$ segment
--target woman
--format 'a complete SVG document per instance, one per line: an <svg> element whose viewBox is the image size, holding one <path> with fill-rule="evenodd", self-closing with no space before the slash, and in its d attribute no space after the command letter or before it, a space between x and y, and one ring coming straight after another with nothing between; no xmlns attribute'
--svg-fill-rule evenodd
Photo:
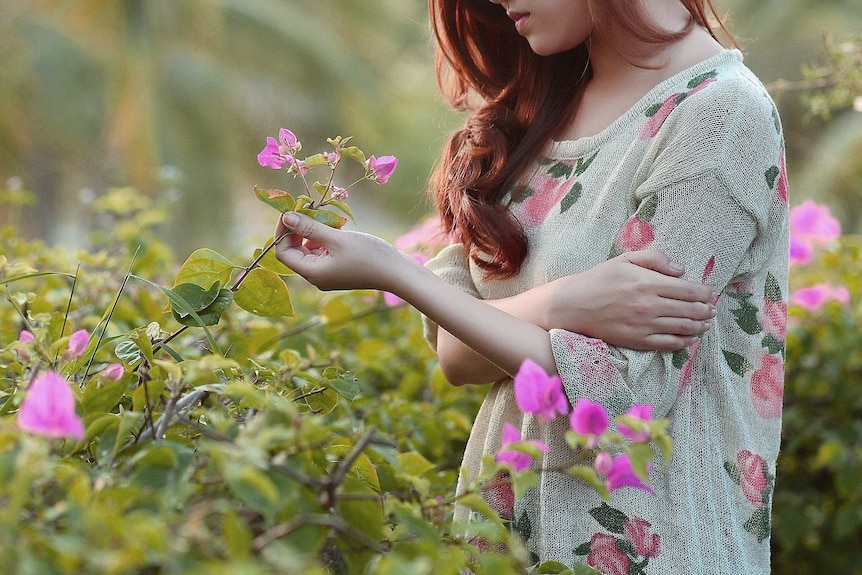
<svg viewBox="0 0 862 575"><path fill-rule="evenodd" d="M510 379L527 357L561 378L571 405L583 396L602 403L613 416L636 404L652 404L654 417L668 417L675 448L669 467L654 466L648 480L656 495L633 489L616 490L608 504L578 480L555 472L541 472L538 485L508 511L536 561L587 562L605 573L759 574L769 572L769 514L780 431L787 268L787 193L780 122L765 89L743 63L741 53L721 47L706 16L716 14L709 0L431 0L432 25L438 41L438 77L450 102L471 112L464 127L452 135L430 184L443 221L460 239L423 268L373 236L332 230L294 214L285 214L275 232L293 231L275 250L280 260L323 289L373 287L396 293L424 313L444 371L452 383L491 383L466 449L461 485L480 474L482 455L498 453L503 424L514 424L526 437L544 440L552 449L535 467L551 470L568 464L562 419L543 425L518 411ZM668 261L681 262L694 285L654 275L646 267L672 274ZM714 311L697 299L711 299L715 308L710 330L695 338ZM620 304L637 293L635 305Z"/></svg>

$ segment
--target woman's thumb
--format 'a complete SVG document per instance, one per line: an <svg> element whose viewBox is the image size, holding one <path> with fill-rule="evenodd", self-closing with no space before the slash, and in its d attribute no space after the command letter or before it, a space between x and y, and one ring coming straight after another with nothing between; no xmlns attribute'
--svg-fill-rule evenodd
<svg viewBox="0 0 862 575"><path fill-rule="evenodd" d="M628 260L635 265L667 275L678 277L684 273L684 267L678 263L670 261L666 253L660 250L644 250L642 251L630 252L626 254Z"/></svg>
<svg viewBox="0 0 862 575"><path fill-rule="evenodd" d="M331 228L323 224L304 214L290 211L282 214L281 219L283 225L294 235L317 242L322 243L330 236Z"/></svg>

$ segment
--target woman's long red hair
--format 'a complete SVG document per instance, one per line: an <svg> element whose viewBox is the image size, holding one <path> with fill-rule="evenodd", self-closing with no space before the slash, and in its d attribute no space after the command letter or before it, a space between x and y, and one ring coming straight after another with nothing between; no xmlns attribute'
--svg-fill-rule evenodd
<svg viewBox="0 0 862 575"><path fill-rule="evenodd" d="M465 125L451 135L429 180L429 191L435 201L443 226L462 241L473 259L491 277L505 278L517 274L526 256L527 246L523 230L509 212L505 200L548 143L573 117L590 74L587 48L583 44L569 51L549 56L537 56L525 40L518 35L502 7L487 0L429 0L430 21L437 43L436 69L439 86L448 103L456 109L470 112ZM695 25L703 26L714 35L716 25L733 41L717 14L711 0L681 0L692 16L689 28L672 34L656 28L637 2L630 0L587 0L590 15L598 27L607 22L614 22L642 41L661 43L673 41L683 36Z"/></svg>

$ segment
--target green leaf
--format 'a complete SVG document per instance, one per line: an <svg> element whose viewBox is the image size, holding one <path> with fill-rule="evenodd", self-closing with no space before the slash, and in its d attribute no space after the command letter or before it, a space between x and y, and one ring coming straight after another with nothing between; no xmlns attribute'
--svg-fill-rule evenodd
<svg viewBox="0 0 862 575"><path fill-rule="evenodd" d="M734 316L737 323L743 331L751 335L761 333L762 329L758 317L759 309L746 299L740 301L740 307L731 311Z"/></svg>
<svg viewBox="0 0 862 575"><path fill-rule="evenodd" d="M122 397L127 387L127 383L122 379L118 381L110 381L102 382L95 378L88 384L83 393L81 403L84 416L85 415L111 412L116 408Z"/></svg>
<svg viewBox="0 0 862 575"><path fill-rule="evenodd" d="M502 524L502 521L498 514L493 510L485 499L479 493L468 493L458 498L457 502L480 514L497 524Z"/></svg>
<svg viewBox="0 0 862 575"><path fill-rule="evenodd" d="M207 289L196 284L192 283L183 283L175 286L171 291L176 295L184 300L193 311L198 312L204 309L215 301L219 294L221 287L221 283L216 282ZM173 310L181 317L189 316L189 313L178 310Z"/></svg>
<svg viewBox="0 0 862 575"><path fill-rule="evenodd" d="M574 166L570 164L561 162L557 162L548 169L548 173L551 177L559 179L560 178L568 178L571 176Z"/></svg>
<svg viewBox="0 0 862 575"><path fill-rule="evenodd" d="M141 358L141 352L137 345L131 341L127 340L119 343L115 348L114 353L119 359L126 363L134 363Z"/></svg>
<svg viewBox="0 0 862 575"><path fill-rule="evenodd" d="M172 306L188 314L197 321L194 325L200 326L203 329L212 350L221 353L219 346L207 328L207 326L194 310L188 304L185 300L181 298L171 290L157 284L137 275L129 274L129 278L133 278L148 284L160 290L168 297L171 302Z"/></svg>
<svg viewBox="0 0 862 575"><path fill-rule="evenodd" d="M647 477L647 467L654 457L654 453L652 449L648 444L642 443L637 443L629 446L629 456L633 471L642 481L646 481Z"/></svg>
<svg viewBox="0 0 862 575"><path fill-rule="evenodd" d="M662 107L663 106L663 102L652 105L648 108L645 113L647 117L651 117L655 115Z"/></svg>
<svg viewBox="0 0 862 575"><path fill-rule="evenodd" d="M321 153L306 157L304 161L305 165L310 168L320 166L327 165L327 163L325 155Z"/></svg>
<svg viewBox="0 0 862 575"><path fill-rule="evenodd" d="M262 268L256 268L247 274L233 296L234 300L239 307L255 315L262 317L295 317L288 289L283 280L275 272Z"/></svg>
<svg viewBox="0 0 862 575"><path fill-rule="evenodd" d="M672 362L673 366L677 369L682 369L690 356L687 348L683 348L674 352L672 356Z"/></svg>
<svg viewBox="0 0 862 575"><path fill-rule="evenodd" d="M596 491L603 499L607 499L609 496L609 492L603 479L599 477L594 468L590 465L574 465L566 471L568 474L581 479Z"/></svg>
<svg viewBox="0 0 862 575"><path fill-rule="evenodd" d="M353 146L347 146L342 148L341 153L342 157L345 157L351 159L364 166L366 162L366 157L362 150L357 147Z"/></svg>
<svg viewBox="0 0 862 575"><path fill-rule="evenodd" d="M600 507L591 509L589 512L603 528L612 533L619 534L624 534L624 522L629 519L627 515L621 511L610 507L606 503L602 503Z"/></svg>
<svg viewBox="0 0 862 575"><path fill-rule="evenodd" d="M515 523L514 527L516 531L521 537L525 541L529 540L532 534L532 525L528 516L526 510L524 510L519 518Z"/></svg>
<svg viewBox="0 0 862 575"><path fill-rule="evenodd" d="M186 283L195 284L205 289L217 282L221 285L227 285L236 266L228 259L212 250L204 248L195 251L188 257L181 267L174 282L174 286Z"/></svg>
<svg viewBox="0 0 862 575"><path fill-rule="evenodd" d="M325 205L330 205L335 207L341 211L346 215L352 220L355 221L355 218L352 211L346 201L340 200L330 199L325 202Z"/></svg>
<svg viewBox="0 0 862 575"><path fill-rule="evenodd" d="M525 494L527 490L536 486L538 482L538 478L535 472L529 470L529 469L515 474L511 476L512 486L516 500L522 498Z"/></svg>
<svg viewBox="0 0 862 575"><path fill-rule="evenodd" d="M714 78L718 76L717 70L711 70L711 71L701 74L689 81L687 87L691 89L695 88L711 78Z"/></svg>
<svg viewBox="0 0 862 575"><path fill-rule="evenodd" d="M231 491L241 500L254 510L268 518L274 517L279 507L280 496L275 483L262 471L248 464L228 462L225 466L224 474Z"/></svg>
<svg viewBox="0 0 862 575"><path fill-rule="evenodd" d="M658 207L659 199L657 194L653 194L643 202L637 211L637 215L639 219L645 222L650 222L654 217Z"/></svg>
<svg viewBox="0 0 862 575"><path fill-rule="evenodd" d="M254 191L257 198L264 203L283 213L294 210L297 202L290 194L282 190L276 189L263 189L255 186Z"/></svg>
<svg viewBox="0 0 862 575"><path fill-rule="evenodd" d="M222 313L229 307L233 301L233 293L228 289L221 289L212 303L202 310L181 317L178 312L174 311L173 316L178 323L192 327L201 325L206 326L216 325L219 321Z"/></svg>
<svg viewBox="0 0 862 575"><path fill-rule="evenodd" d="M349 221L344 217L337 214L329 210L321 209L314 209L303 208L296 210L300 213L307 215L315 220L333 228L340 228Z"/></svg>
<svg viewBox="0 0 862 575"><path fill-rule="evenodd" d="M276 257L273 249L268 249L266 253L258 262L259 266L280 275L296 275L296 273L281 262ZM264 250L274 243L274 237L270 237L265 244L265 248L256 248L253 253L253 259L256 260Z"/></svg>
<svg viewBox="0 0 862 575"><path fill-rule="evenodd" d="M572 573L570 569L562 563L555 561L546 561L539 565L530 575L569 575Z"/></svg>

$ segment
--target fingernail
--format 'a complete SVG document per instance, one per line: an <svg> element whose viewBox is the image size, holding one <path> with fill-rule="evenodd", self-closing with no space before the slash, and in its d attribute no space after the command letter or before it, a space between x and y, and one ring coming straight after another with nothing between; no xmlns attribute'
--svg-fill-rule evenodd
<svg viewBox="0 0 862 575"><path fill-rule="evenodd" d="M710 318L714 318L717 314L717 310L715 306L711 304L710 309Z"/></svg>
<svg viewBox="0 0 862 575"><path fill-rule="evenodd" d="M684 266L676 262L671 261L670 263L669 261L669 267L674 270L683 272L685 270Z"/></svg>
<svg viewBox="0 0 862 575"><path fill-rule="evenodd" d="M711 322L707 321L705 322L703 322L703 330L704 332L710 329L711 325Z"/></svg>
<svg viewBox="0 0 862 575"><path fill-rule="evenodd" d="M293 227L297 225L298 221L298 216L293 212L285 212L282 216L282 221L285 225L289 227Z"/></svg>

